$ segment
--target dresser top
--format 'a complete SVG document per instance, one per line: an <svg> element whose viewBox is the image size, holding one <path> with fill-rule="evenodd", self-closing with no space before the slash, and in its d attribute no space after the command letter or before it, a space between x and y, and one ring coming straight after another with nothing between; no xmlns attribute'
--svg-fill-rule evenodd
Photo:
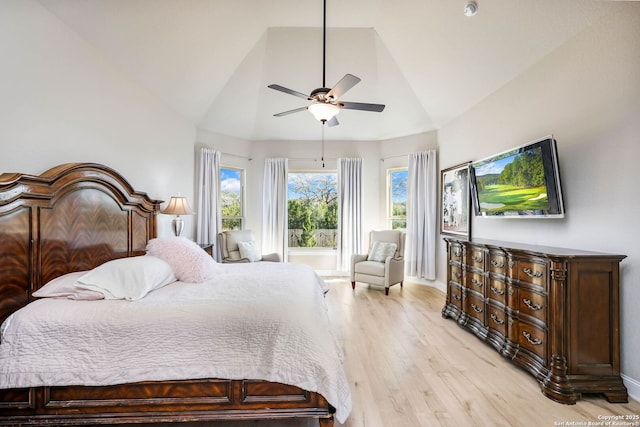
<svg viewBox="0 0 640 427"><path fill-rule="evenodd" d="M601 258L614 259L619 261L627 257L625 255L615 254L564 248L545 246L533 245L524 243L510 242L486 239L479 239L463 240L449 237L445 237L444 240L450 242L455 242L480 246L507 251L519 251L546 257L583 258Z"/></svg>

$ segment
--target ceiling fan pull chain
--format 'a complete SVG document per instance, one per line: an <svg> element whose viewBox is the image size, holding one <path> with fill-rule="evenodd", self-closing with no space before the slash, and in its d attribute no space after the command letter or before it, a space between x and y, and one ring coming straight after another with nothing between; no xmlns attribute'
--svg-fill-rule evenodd
<svg viewBox="0 0 640 427"><path fill-rule="evenodd" d="M325 146L325 140L324 136L325 128L325 123L322 123L322 150L321 157L322 167L324 170L325 166L324 158Z"/></svg>

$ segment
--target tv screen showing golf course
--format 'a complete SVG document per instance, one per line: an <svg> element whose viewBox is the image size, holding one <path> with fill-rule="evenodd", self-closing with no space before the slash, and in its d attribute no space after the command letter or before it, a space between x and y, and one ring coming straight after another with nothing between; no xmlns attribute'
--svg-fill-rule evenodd
<svg viewBox="0 0 640 427"><path fill-rule="evenodd" d="M472 163L472 183L476 208L476 214L486 216L558 216L564 214L561 197L554 140L547 139L542 141L524 146Z"/></svg>

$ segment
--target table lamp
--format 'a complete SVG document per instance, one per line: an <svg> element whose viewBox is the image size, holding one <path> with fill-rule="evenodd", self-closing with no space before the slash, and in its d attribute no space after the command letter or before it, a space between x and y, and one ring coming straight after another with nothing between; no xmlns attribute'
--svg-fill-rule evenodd
<svg viewBox="0 0 640 427"><path fill-rule="evenodd" d="M183 230L184 226L184 222L180 215L190 215L194 213L191 209L185 196L172 196L165 209L161 211L161 213L171 215L177 215L172 221L172 228L175 236L180 236Z"/></svg>

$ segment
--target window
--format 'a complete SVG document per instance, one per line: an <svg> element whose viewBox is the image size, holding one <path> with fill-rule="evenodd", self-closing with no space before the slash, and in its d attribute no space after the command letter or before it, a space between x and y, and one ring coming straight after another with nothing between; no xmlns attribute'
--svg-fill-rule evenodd
<svg viewBox="0 0 640 427"><path fill-rule="evenodd" d="M388 188L387 203L388 220L392 229L406 229L407 217L406 219L407 205L407 190L408 168L396 168L387 170L387 186Z"/></svg>
<svg viewBox="0 0 640 427"><path fill-rule="evenodd" d="M288 173L288 225L289 247L332 248L336 247L338 217L337 216L337 174L333 172L308 172L304 173Z"/></svg>
<svg viewBox="0 0 640 427"><path fill-rule="evenodd" d="M221 205L222 225L222 230L239 230L243 228L244 214L244 170L227 167L221 167L220 172Z"/></svg>

